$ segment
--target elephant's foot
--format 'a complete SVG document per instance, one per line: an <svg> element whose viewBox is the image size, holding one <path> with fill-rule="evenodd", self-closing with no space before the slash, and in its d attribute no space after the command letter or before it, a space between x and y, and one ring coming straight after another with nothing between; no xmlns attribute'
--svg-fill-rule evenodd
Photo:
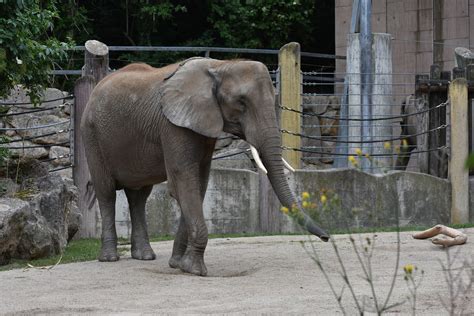
<svg viewBox="0 0 474 316"><path fill-rule="evenodd" d="M114 246L102 245L102 246L98 260L102 262L114 262L119 260L119 257L116 246Z"/></svg>
<svg viewBox="0 0 474 316"><path fill-rule="evenodd" d="M175 268L175 269L179 268L179 265L182 258L182 255L173 255L169 260L169 262L168 263L171 268Z"/></svg>
<svg viewBox="0 0 474 316"><path fill-rule="evenodd" d="M207 269L204 263L203 257L202 256L194 255L188 253L188 254L183 255L180 261L179 262L178 266L182 271L193 274L201 276L206 276L207 274Z"/></svg>
<svg viewBox="0 0 474 316"><path fill-rule="evenodd" d="M149 243L146 243L139 246L132 246L131 254L132 258L140 260L155 260L156 256L154 252Z"/></svg>

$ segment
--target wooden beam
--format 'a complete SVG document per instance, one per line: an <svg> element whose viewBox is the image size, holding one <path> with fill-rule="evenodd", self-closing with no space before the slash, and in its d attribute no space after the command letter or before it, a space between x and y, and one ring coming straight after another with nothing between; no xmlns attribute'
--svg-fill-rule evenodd
<svg viewBox="0 0 474 316"><path fill-rule="evenodd" d="M294 41L285 45L280 49L279 58L280 80L280 105L302 112L301 101L301 72L300 45ZM289 111L282 111L281 118L281 128L290 131L297 133L301 133L301 114ZM285 150L282 155L293 168L299 169L301 164L301 152L289 150ZM301 148L301 137L282 133L282 142L283 146L294 148Z"/></svg>
<svg viewBox="0 0 474 316"><path fill-rule="evenodd" d="M459 78L452 81L449 91L449 97L451 104L451 153L449 170L452 192L451 221L454 224L469 223L469 172L465 167L465 163L468 156L468 98L467 81L463 78Z"/></svg>

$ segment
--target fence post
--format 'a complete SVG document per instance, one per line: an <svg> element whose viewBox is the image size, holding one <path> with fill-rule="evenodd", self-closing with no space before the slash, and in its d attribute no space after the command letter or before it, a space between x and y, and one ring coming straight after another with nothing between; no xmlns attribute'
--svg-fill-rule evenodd
<svg viewBox="0 0 474 316"><path fill-rule="evenodd" d="M85 42L85 63L83 69L83 76L76 81L74 89L75 101L73 114L74 118L74 160L73 175L74 183L78 189L78 207L82 215L82 225L80 231L80 237L97 237L99 233L97 218L98 218L98 210L96 206L89 210L89 204L85 194L87 187L87 183L90 177L83 143L80 130L80 124L84 110L94 87L107 74L108 68L108 49L106 45L94 40Z"/></svg>
<svg viewBox="0 0 474 316"><path fill-rule="evenodd" d="M416 136L417 148L418 152L417 157L419 168L421 173L429 173L429 164L428 160L429 156L428 149L428 136L427 132L429 128L429 121L428 114L427 110L429 105L428 102L429 94L426 89L422 89L422 84L421 86L420 81L429 79L429 75L416 75L415 82L416 87L415 90L415 106L417 112L424 112L417 115L417 126L416 130L418 135ZM428 89L429 92L429 86Z"/></svg>
<svg viewBox="0 0 474 316"><path fill-rule="evenodd" d="M451 120L450 124L451 130L451 152L449 170L452 192L451 221L454 224L468 223L469 219L469 172L465 167L465 162L468 156L468 95L467 82L465 78L459 78L452 81L449 87L449 94L451 109Z"/></svg>
<svg viewBox="0 0 474 316"><path fill-rule="evenodd" d="M280 49L279 56L280 82L280 105L288 107L297 111L301 111L301 86L300 53L300 45L294 41L285 45ZM301 133L301 114L289 111L282 111L281 116L281 128L292 132ZM283 156L292 167L296 169L300 169L301 159L301 152L293 150L287 150L283 152ZM301 148L301 137L282 133L282 145L286 147Z"/></svg>

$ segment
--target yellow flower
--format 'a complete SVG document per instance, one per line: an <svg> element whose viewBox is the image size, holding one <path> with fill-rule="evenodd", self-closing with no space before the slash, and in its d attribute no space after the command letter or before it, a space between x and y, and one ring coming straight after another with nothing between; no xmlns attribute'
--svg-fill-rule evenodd
<svg viewBox="0 0 474 316"><path fill-rule="evenodd" d="M310 203L307 201L303 201L302 204L303 208L305 208L309 207Z"/></svg>
<svg viewBox="0 0 474 316"><path fill-rule="evenodd" d="M367 158L370 158L370 156L367 152L364 156Z"/></svg>
<svg viewBox="0 0 474 316"><path fill-rule="evenodd" d="M361 156L363 153L361 149L360 148L356 148L355 151L355 153L359 156Z"/></svg>
<svg viewBox="0 0 474 316"><path fill-rule="evenodd" d="M356 164L357 162L356 163L356 158L352 155L351 154L348 158L349 162L353 163L351 164Z"/></svg>
<svg viewBox="0 0 474 316"><path fill-rule="evenodd" d="M416 267L412 264L408 264L403 267L405 273L408 274L412 274L412 273L415 268Z"/></svg>
<svg viewBox="0 0 474 316"><path fill-rule="evenodd" d="M320 198L321 202L321 203L325 204L327 202L327 198L326 195L323 194L323 196L322 194Z"/></svg>
<svg viewBox="0 0 474 316"><path fill-rule="evenodd" d="M387 150L388 150L392 147L391 146L390 142L385 142L384 144L384 148Z"/></svg>
<svg viewBox="0 0 474 316"><path fill-rule="evenodd" d="M282 208L281 206L281 210L280 208L281 212L283 212L284 214L288 214L289 213L289 209L288 208L283 206Z"/></svg>
<svg viewBox="0 0 474 316"><path fill-rule="evenodd" d="M402 142L402 146L403 148L407 148L408 146L408 141L405 139L403 139Z"/></svg>
<svg viewBox="0 0 474 316"><path fill-rule="evenodd" d="M310 198L310 194L307 192L303 192L302 194L302 198L305 199L305 200Z"/></svg>

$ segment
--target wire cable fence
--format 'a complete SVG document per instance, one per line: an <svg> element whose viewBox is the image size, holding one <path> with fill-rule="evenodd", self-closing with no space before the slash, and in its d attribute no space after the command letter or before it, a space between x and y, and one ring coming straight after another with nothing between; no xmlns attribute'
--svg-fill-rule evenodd
<svg viewBox="0 0 474 316"><path fill-rule="evenodd" d="M449 157L449 101L446 94L421 93L417 83L417 77L425 78L430 75L409 72L391 73L393 72L372 73L370 113L370 117L362 116L362 110L360 73L347 73L323 70L319 71L312 70L306 71L302 65L301 78L301 94L302 98L301 111L281 103L279 107L281 111L295 113L301 117L301 130L297 131L282 128L280 132L301 138L301 147L283 146L283 151L301 151L303 167L313 166L324 169L356 166L364 170L378 173L393 170L413 170L418 171L420 159L427 156L432 160L438 160L438 168L445 168L437 174L445 177L447 173L447 164ZM370 125L370 139L362 137L362 124ZM448 84L449 80L444 83L436 82L433 78L433 85Z"/></svg>
<svg viewBox="0 0 474 316"><path fill-rule="evenodd" d="M16 101L0 101L1 112L0 117L1 124L0 131L0 149L13 159L32 158L38 159L42 163L47 164L50 172L68 169L73 166L71 146L73 129L71 112L73 105L74 95L68 95L66 96L41 100L36 105L28 101L14 102ZM53 106L49 106L53 102L59 102L60 104ZM66 107L69 111L66 113Z"/></svg>

